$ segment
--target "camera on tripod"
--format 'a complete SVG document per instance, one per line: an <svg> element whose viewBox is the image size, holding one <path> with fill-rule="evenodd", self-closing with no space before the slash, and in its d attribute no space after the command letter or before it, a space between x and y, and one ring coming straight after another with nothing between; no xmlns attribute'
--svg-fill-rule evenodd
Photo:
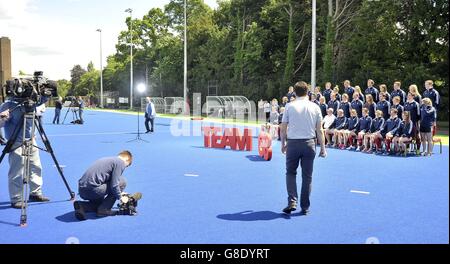
<svg viewBox="0 0 450 264"><path fill-rule="evenodd" d="M57 97L57 82L50 80L43 76L43 71L36 71L32 77L16 78L6 81L5 90L6 96L11 97L16 101L22 103L27 106L32 107L41 100L41 96L50 97Z"/></svg>
<svg viewBox="0 0 450 264"><path fill-rule="evenodd" d="M69 107L79 107L79 103L76 97L74 96L66 96L64 99L64 106Z"/></svg>

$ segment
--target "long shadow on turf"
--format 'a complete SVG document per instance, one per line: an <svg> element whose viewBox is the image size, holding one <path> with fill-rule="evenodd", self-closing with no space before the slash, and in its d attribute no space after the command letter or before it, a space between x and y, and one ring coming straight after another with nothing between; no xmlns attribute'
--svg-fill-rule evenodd
<svg viewBox="0 0 450 264"><path fill-rule="evenodd" d="M266 161L266 160L258 155L247 155L246 158L251 161L254 162Z"/></svg>
<svg viewBox="0 0 450 264"><path fill-rule="evenodd" d="M80 221L76 219L73 211L72 211L56 217L54 218L57 219L59 221L67 223L80 222ZM96 217L95 213L87 213L86 216L87 220L92 220L99 219L99 217Z"/></svg>
<svg viewBox="0 0 450 264"><path fill-rule="evenodd" d="M217 215L217 218L224 220L233 221L266 221L278 219L290 219L292 215L293 216L300 216L299 214L287 215L283 213L278 213L270 211L259 211L255 212L251 210L247 210L247 211L229 214L223 214Z"/></svg>

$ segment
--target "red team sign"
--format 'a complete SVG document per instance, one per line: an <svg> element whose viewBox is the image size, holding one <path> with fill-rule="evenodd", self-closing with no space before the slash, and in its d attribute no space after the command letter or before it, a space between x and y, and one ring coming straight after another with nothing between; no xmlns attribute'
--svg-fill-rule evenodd
<svg viewBox="0 0 450 264"><path fill-rule="evenodd" d="M211 127L201 127L204 134L204 148L224 148L228 147L233 150L241 150L252 151L252 129L244 129L243 136L238 128L233 128Z"/></svg>
<svg viewBox="0 0 450 264"><path fill-rule="evenodd" d="M261 131L258 137L258 152L259 156L263 158L267 161L270 161L272 157L272 138L270 134L266 132L262 131Z"/></svg>

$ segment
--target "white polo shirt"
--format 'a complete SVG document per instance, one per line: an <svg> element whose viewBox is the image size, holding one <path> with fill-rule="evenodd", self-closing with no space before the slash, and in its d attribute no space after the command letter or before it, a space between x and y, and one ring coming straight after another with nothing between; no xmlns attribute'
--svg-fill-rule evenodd
<svg viewBox="0 0 450 264"><path fill-rule="evenodd" d="M309 139L316 138L316 127L321 125L322 121L322 116L320 108L318 105L308 100L308 96L298 98L286 106L282 121L282 123L288 123L287 136L288 139Z"/></svg>

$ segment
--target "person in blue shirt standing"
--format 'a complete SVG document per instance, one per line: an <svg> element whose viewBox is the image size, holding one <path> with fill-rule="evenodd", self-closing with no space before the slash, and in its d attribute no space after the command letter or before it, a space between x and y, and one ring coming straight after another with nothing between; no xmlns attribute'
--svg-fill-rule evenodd
<svg viewBox="0 0 450 264"><path fill-rule="evenodd" d="M387 86L385 84L381 84L380 86L379 84L379 95L384 94L385 96L385 100L389 102L390 104L391 102L391 96L387 90ZM381 101L381 98L380 99Z"/></svg>
<svg viewBox="0 0 450 264"><path fill-rule="evenodd" d="M438 110L440 102L440 97L439 93L435 88L434 90L433 84L434 84L432 80L428 80L425 82L425 86L426 90L423 93L423 98L428 98L431 100L432 104L436 111Z"/></svg>
<svg viewBox="0 0 450 264"><path fill-rule="evenodd" d="M31 141L32 145L37 146L35 135L32 135L32 129L33 123L31 119L27 119L25 125L22 117L24 113L30 110L21 103L15 98L7 98L5 102L0 105L0 128L4 126L6 139L11 140L14 135L17 127L18 132L9 154L9 164L8 179L11 207L17 209L21 209L23 205L21 196L23 183L24 163L23 148L21 147L24 141ZM37 147L32 147L30 152L30 172L31 170L29 185L30 191L29 202L47 202L51 200L44 196L42 189L43 182L42 171L42 167L40 159L39 150ZM49 99L43 96L40 101L36 105L32 111L36 111L35 108L45 103Z"/></svg>
<svg viewBox="0 0 450 264"><path fill-rule="evenodd" d="M367 82L367 84L368 88L365 91L365 95L369 94L373 96L372 97L375 103L377 103L379 100L379 92L374 86L374 81L371 79L370 78Z"/></svg>
<svg viewBox="0 0 450 264"><path fill-rule="evenodd" d="M326 100L324 96L321 96L319 100L319 106L321 110L322 117L325 117L327 114L328 105L325 102Z"/></svg>
<svg viewBox="0 0 450 264"><path fill-rule="evenodd" d="M286 95L287 99L288 97L288 102L291 102L291 98L294 97L295 97L294 87L292 86L291 85L288 89L288 93Z"/></svg>
<svg viewBox="0 0 450 264"><path fill-rule="evenodd" d="M427 156L431 156L433 151L433 142L432 135L433 129L436 125L436 110L433 106L430 98L425 98L421 101L423 101L423 105L421 109L420 131L420 135L423 143L423 154L421 155Z"/></svg>
<svg viewBox="0 0 450 264"><path fill-rule="evenodd" d="M328 103L328 108L332 108L334 112L334 113L332 114L337 115L337 112L340 107L340 103L336 98L336 93L332 92L334 93L331 93L330 100Z"/></svg>
<svg viewBox="0 0 450 264"><path fill-rule="evenodd" d="M414 99L414 95L412 93L408 93L407 97L407 101L405 103L404 108L404 112L409 112L411 121L412 121L415 127L415 133L414 137L416 141L416 149L418 150L420 149L421 141L419 132L420 122L420 113L421 111L419 103Z"/></svg>
<svg viewBox="0 0 450 264"><path fill-rule="evenodd" d="M345 92L348 96L348 98L353 98L353 95L355 91L355 88L352 87L350 82L349 80L345 80L343 84L344 84L344 94Z"/></svg>
<svg viewBox="0 0 450 264"><path fill-rule="evenodd" d="M401 100L400 96L395 96L392 100L393 104L392 102L391 108L395 108L397 110L398 116L401 119L403 115L404 107L400 104Z"/></svg>
<svg viewBox="0 0 450 264"><path fill-rule="evenodd" d="M369 111L369 115L372 119L375 118L375 113L377 109L377 106L373 99L372 95L367 93L365 103L363 107L368 109Z"/></svg>
<svg viewBox="0 0 450 264"><path fill-rule="evenodd" d="M55 101L55 113L54 118L52 123L55 124L56 121L56 124L59 124L60 119L60 115L62 108L62 98L60 97L59 96L58 100Z"/></svg>
<svg viewBox="0 0 450 264"><path fill-rule="evenodd" d="M328 104L328 103L331 99L331 94L333 91L331 88L332 85L331 82L327 82L325 85L325 89L322 94L325 98L326 99L325 103Z"/></svg>
<svg viewBox="0 0 450 264"><path fill-rule="evenodd" d="M154 103L152 102L150 97L147 97L147 103L145 113L145 119L146 133L154 132L154 120L156 116L156 112L155 110ZM151 130L149 126L149 125L149 121L151 124Z"/></svg>
<svg viewBox="0 0 450 264"><path fill-rule="evenodd" d="M400 105L402 105L403 106L406 101L406 94L401 88L401 83L400 81L396 81L393 86L394 88L394 89L391 94L393 101L393 98L397 96L400 97ZM393 103L392 101L391 103Z"/></svg>
<svg viewBox="0 0 450 264"><path fill-rule="evenodd" d="M339 109L342 109L344 112L344 116L347 118L351 117L350 116L350 111L351 107L349 102L349 98L347 94L345 92L342 96L342 101L340 103Z"/></svg>
<svg viewBox="0 0 450 264"><path fill-rule="evenodd" d="M383 117L386 121L390 116L390 103L387 101L386 96L384 93L380 93L380 100L377 104L376 109L382 111L383 113Z"/></svg>
<svg viewBox="0 0 450 264"><path fill-rule="evenodd" d="M359 95L356 91L353 95L353 99L350 105L350 108L356 110L358 118L361 118L362 116L362 110L364 103L359 99Z"/></svg>
<svg viewBox="0 0 450 264"><path fill-rule="evenodd" d="M81 96L78 97L79 114L80 124L83 124L84 122L83 117L83 113L85 105L85 103Z"/></svg>

